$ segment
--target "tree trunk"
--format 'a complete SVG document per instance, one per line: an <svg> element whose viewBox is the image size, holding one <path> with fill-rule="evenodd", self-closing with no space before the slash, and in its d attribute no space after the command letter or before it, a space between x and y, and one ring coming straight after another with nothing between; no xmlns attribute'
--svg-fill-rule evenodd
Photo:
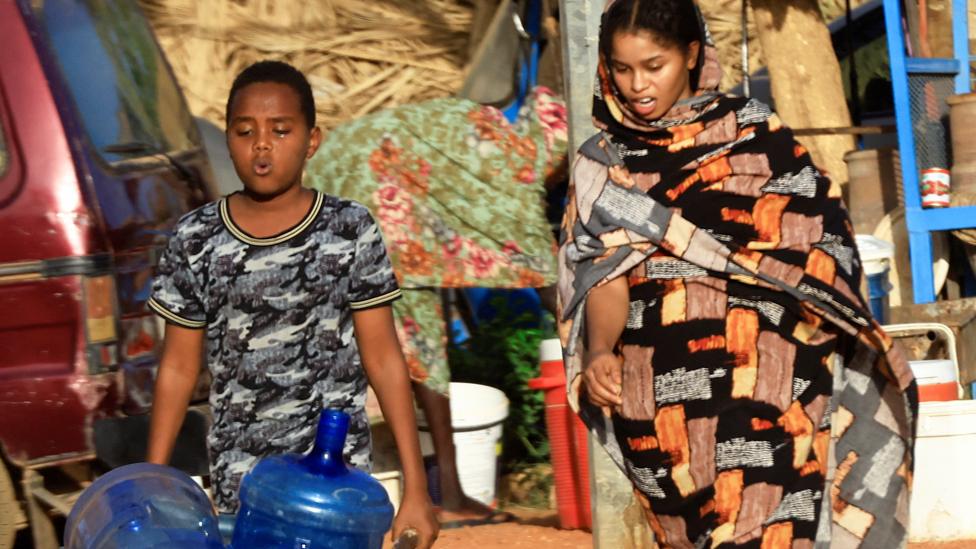
<svg viewBox="0 0 976 549"><path fill-rule="evenodd" d="M785 123L794 128L831 127L846 127L851 125L851 118L844 93L839 63L833 51L829 32L824 22L817 0L751 0L763 53L768 67L776 110ZM810 151L816 165L839 184L846 185L848 178L843 155L856 147L853 136L805 136L798 140Z"/></svg>

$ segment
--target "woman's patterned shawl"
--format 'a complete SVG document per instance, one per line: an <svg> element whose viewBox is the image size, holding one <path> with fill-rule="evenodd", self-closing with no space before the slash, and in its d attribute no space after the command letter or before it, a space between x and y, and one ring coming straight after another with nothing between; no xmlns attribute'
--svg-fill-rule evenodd
<svg viewBox="0 0 976 549"><path fill-rule="evenodd" d="M832 365L835 379L829 470L825 489L830 497L821 514L818 547L898 547L907 541L908 508L917 397L914 379L904 357L871 316L859 291L862 271L840 189L816 169L809 155L770 109L758 101L722 95L716 91L721 72L705 25L696 96L679 102L661 119L648 123L632 115L617 91L601 58L593 109L594 121L603 131L582 145L575 164L559 253L560 336L563 343L570 402L618 465L622 465L608 412L578 398L582 362L586 295L593 288L626 273L660 249L716 277L777 290L795 300L812 322L846 336ZM802 341L816 334L791 334Z"/></svg>

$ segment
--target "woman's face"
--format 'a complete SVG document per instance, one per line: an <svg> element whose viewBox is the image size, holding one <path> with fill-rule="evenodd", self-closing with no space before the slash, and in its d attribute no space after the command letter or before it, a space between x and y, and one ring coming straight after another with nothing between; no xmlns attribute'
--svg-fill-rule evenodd
<svg viewBox="0 0 976 549"><path fill-rule="evenodd" d="M668 112L678 100L691 97L693 93L690 82L690 71L696 67L700 42L692 42L685 50L679 46L665 45L651 32L640 30L618 32L613 36L610 64L610 70L617 88L624 96L630 109L642 119L649 121L658 119Z"/></svg>

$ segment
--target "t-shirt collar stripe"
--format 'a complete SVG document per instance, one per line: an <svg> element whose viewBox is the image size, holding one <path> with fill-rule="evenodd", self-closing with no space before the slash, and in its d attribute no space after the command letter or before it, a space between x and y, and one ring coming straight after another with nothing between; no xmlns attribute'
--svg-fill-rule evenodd
<svg viewBox="0 0 976 549"><path fill-rule="evenodd" d="M324 202L324 194L315 190L316 195L313 205L309 212L299 224L279 235L267 238L255 238L237 227L230 215L227 196L221 200L219 206L220 217L228 231L238 239L248 244L259 246L268 246L282 243L296 236L305 230L315 221Z"/></svg>

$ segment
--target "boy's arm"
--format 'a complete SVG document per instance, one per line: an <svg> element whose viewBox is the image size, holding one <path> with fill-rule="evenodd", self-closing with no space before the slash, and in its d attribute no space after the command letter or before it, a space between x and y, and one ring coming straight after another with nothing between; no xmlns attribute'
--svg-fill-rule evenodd
<svg viewBox="0 0 976 549"><path fill-rule="evenodd" d="M205 330L187 328L167 323L165 331L164 348L155 383L146 461L164 465L168 463L178 434L183 422L201 367Z"/></svg>
<svg viewBox="0 0 976 549"><path fill-rule="evenodd" d="M426 478L421 456L411 389L407 366L396 334L391 305L385 305L353 312L354 329L361 357L368 379L376 394L385 419L389 425L397 445L404 476L404 498L393 528L393 537L397 539L408 527L417 530L420 538L419 548L429 547L436 538L439 526L433 513L427 490Z"/></svg>

